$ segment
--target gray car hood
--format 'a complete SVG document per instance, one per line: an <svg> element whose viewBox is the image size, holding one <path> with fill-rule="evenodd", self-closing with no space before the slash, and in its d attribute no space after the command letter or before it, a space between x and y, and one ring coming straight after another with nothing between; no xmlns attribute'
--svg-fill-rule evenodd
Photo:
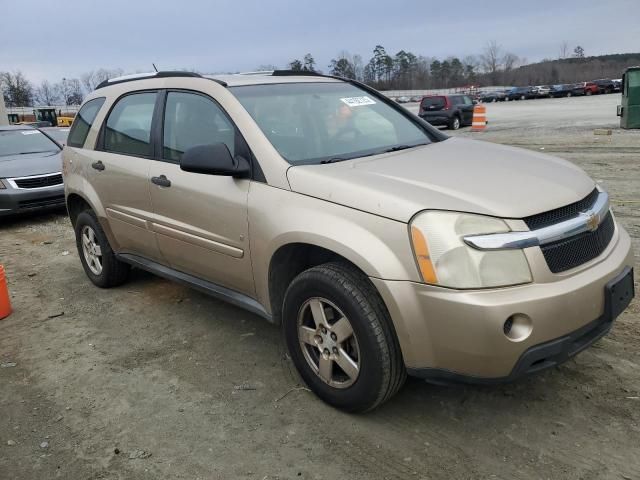
<svg viewBox="0 0 640 480"><path fill-rule="evenodd" d="M49 173L60 172L62 168L61 157L60 152L45 152L47 153L24 154L20 155L0 156L0 178L8 178L37 175Z"/></svg>
<svg viewBox="0 0 640 480"><path fill-rule="evenodd" d="M416 212L427 209L439 209L477 213L509 218L520 218L546 211L578 201L590 193L595 185L585 172L567 161L532 151L480 141L458 138L451 138L445 141L402 151L325 165L302 165L289 168L287 174L291 189L297 192L407 223Z"/></svg>

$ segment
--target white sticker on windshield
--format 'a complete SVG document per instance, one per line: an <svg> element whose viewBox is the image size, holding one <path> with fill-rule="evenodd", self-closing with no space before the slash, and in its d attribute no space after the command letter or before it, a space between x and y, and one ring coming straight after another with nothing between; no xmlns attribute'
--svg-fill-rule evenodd
<svg viewBox="0 0 640 480"><path fill-rule="evenodd" d="M353 97L341 98L340 100L348 106L350 107L354 107L366 105L372 105L377 103L368 96L360 96L358 97Z"/></svg>
<svg viewBox="0 0 640 480"><path fill-rule="evenodd" d="M36 130L30 131L32 130L25 130L20 132L24 135L31 135L40 133L40 132Z"/></svg>

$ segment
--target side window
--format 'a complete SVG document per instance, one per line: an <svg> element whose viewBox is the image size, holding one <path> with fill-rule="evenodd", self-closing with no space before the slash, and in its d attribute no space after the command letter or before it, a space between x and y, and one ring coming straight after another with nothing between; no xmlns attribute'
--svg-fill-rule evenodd
<svg viewBox="0 0 640 480"><path fill-rule="evenodd" d="M472 99L470 97L466 96L463 97L464 103L466 105L472 105L473 103Z"/></svg>
<svg viewBox="0 0 640 480"><path fill-rule="evenodd" d="M163 135L163 159L178 162L185 151L193 146L217 143L225 143L233 156L235 152L235 130L232 124L218 105L212 100L202 95L182 92L169 92L166 101Z"/></svg>
<svg viewBox="0 0 640 480"><path fill-rule="evenodd" d="M104 103L106 97L99 97L91 100L84 104L74 119L67 141L67 145L73 147L82 148L97 114Z"/></svg>
<svg viewBox="0 0 640 480"><path fill-rule="evenodd" d="M104 150L115 153L143 156L152 156L151 127L157 92L147 92L127 95L119 100L113 108L107 119L104 134Z"/></svg>

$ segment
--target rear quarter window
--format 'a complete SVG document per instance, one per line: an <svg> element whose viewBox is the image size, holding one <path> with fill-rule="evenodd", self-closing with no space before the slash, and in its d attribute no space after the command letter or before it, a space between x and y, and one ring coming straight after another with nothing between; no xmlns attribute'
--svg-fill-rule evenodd
<svg viewBox="0 0 640 480"><path fill-rule="evenodd" d="M85 142L91 127L100 109L105 101L105 97L100 97L91 100L84 104L74 119L67 141L67 145L73 147L82 148Z"/></svg>

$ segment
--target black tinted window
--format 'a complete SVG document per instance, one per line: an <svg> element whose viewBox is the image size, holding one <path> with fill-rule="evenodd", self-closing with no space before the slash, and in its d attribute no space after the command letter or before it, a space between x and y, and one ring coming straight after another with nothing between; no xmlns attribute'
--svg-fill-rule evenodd
<svg viewBox="0 0 640 480"><path fill-rule="evenodd" d="M423 100L422 105L423 109L440 109L444 107L445 105L445 101L444 97L429 97L424 99Z"/></svg>
<svg viewBox="0 0 640 480"><path fill-rule="evenodd" d="M235 131L233 125L220 108L214 101L201 95L181 92L169 92L166 101L163 141L163 158L173 161L179 161L181 156L187 149L197 145L220 143L225 143L234 156Z"/></svg>
<svg viewBox="0 0 640 480"><path fill-rule="evenodd" d="M143 156L152 156L151 133L151 127L156 97L156 92L148 92L128 95L120 99L113 108L107 120L104 135L104 149L109 152Z"/></svg>
<svg viewBox="0 0 640 480"><path fill-rule="evenodd" d="M74 147L82 148L97 114L105 101L104 97L91 100L84 104L74 119L67 141L67 145Z"/></svg>

